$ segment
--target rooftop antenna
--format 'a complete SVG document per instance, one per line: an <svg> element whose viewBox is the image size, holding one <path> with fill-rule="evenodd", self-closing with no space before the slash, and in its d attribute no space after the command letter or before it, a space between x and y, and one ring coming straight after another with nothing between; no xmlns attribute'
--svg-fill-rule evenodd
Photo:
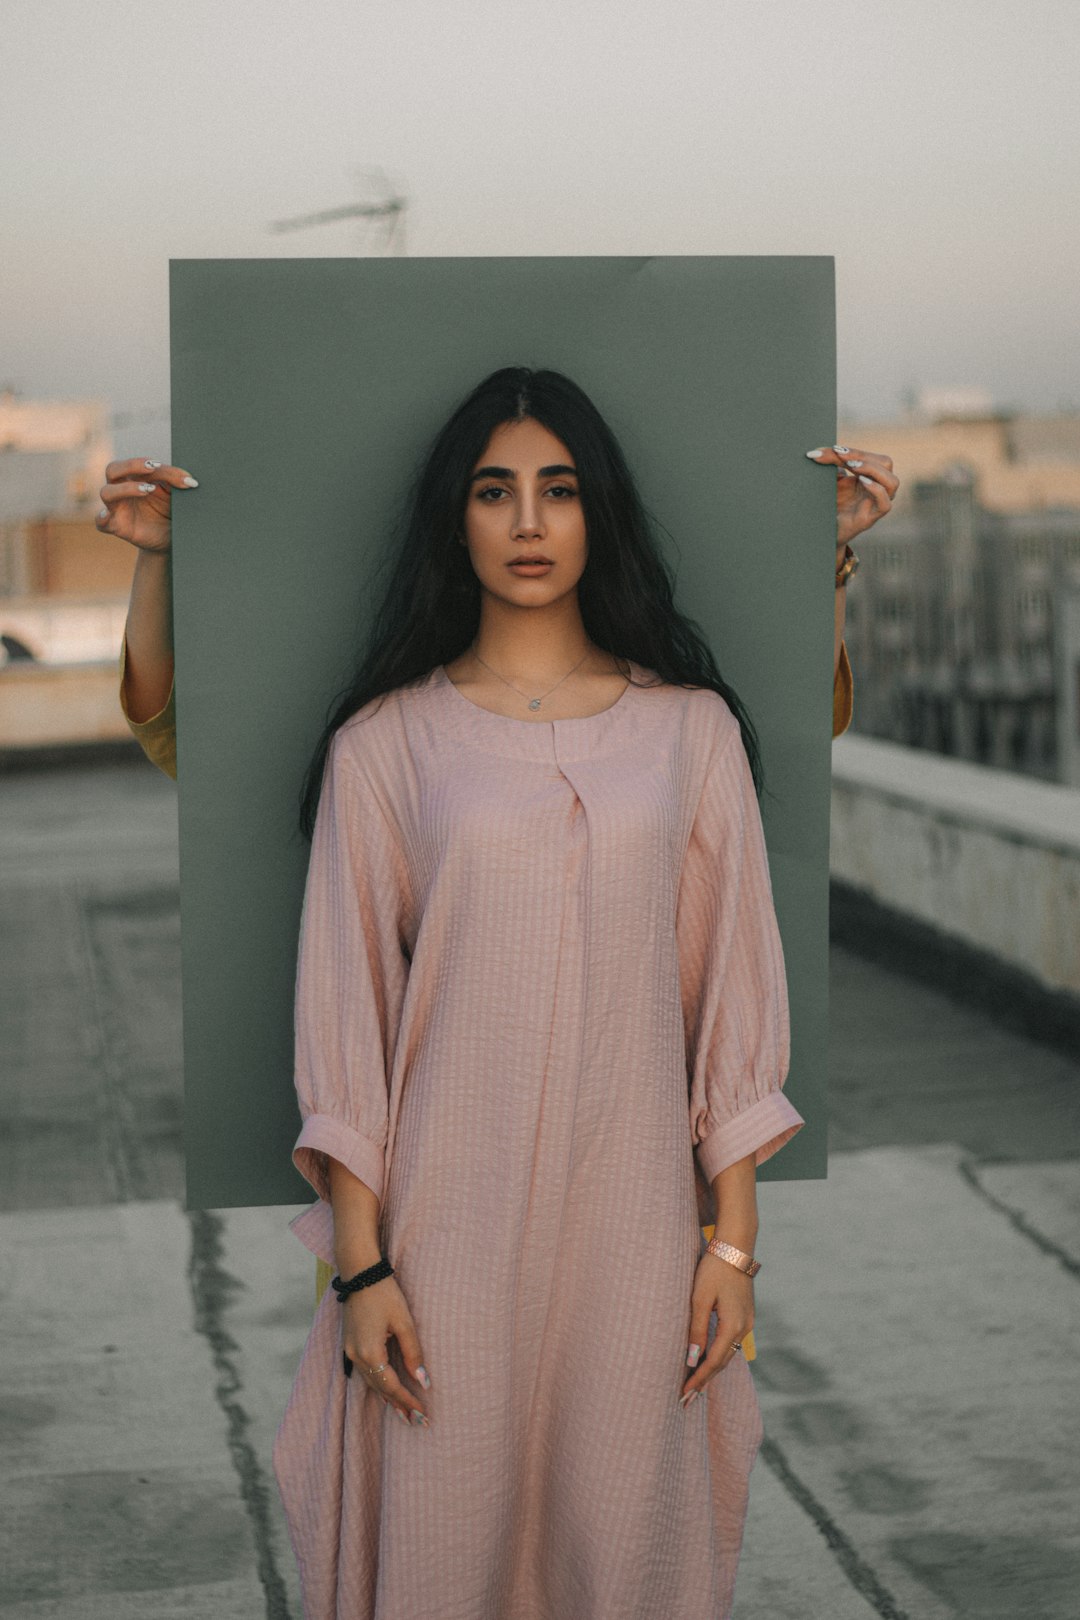
<svg viewBox="0 0 1080 1620"><path fill-rule="evenodd" d="M360 196L359 201L269 223L268 230L277 233L306 229L313 226L353 219L361 221L359 250L363 253L402 256L406 253L405 238L405 219L407 199L380 168L354 166L351 171Z"/></svg>

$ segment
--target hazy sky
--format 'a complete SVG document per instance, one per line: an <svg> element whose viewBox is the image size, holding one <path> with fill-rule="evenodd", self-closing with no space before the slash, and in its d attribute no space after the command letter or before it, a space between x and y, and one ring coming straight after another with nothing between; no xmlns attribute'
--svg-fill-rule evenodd
<svg viewBox="0 0 1080 1620"><path fill-rule="evenodd" d="M33 396L102 395L120 412L165 407L168 399L167 269L169 257L340 256L360 249L355 222L274 236L268 221L354 200L359 166L381 165L407 192L410 254L653 253L828 253L837 256L841 405L862 414L891 413L908 385L981 384L1002 402L1040 410L1079 400L1080 272L1080 4L1075 0L830 0L539 0L527 5L508 0L175 0L4 0L0 131L0 379ZM123 448L167 449L167 425L146 423Z"/></svg>

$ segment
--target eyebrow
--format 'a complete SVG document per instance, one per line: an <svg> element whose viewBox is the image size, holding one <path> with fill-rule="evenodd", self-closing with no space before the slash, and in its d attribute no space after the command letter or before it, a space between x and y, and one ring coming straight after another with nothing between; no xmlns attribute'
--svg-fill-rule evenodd
<svg viewBox="0 0 1080 1620"><path fill-rule="evenodd" d="M471 476L470 482L486 477L499 478L505 480L514 480L517 474L511 469L494 465L483 467L474 472ZM538 476L545 477L560 475L567 475L576 476L576 468L561 463L539 468Z"/></svg>

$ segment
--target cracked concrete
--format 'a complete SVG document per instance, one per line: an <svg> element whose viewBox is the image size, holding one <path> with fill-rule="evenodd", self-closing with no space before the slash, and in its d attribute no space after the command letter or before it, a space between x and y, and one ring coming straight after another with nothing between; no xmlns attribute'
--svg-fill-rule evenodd
<svg viewBox="0 0 1080 1620"><path fill-rule="evenodd" d="M174 787L142 763L0 777L0 924L7 947L0 989L0 1305L4 1353L0 1371L0 1613L4 1620L300 1619L296 1580L270 1465L270 1445L312 1314L315 1265L286 1228L292 1208L184 1214L180 1208L178 939ZM738 1588L736 1620L943 1620L947 1617L1072 1616L1080 1575L1075 1344L1080 1256L1079 1067L922 987L834 949L830 1178L825 1182L762 1182L755 1376L766 1422Z"/></svg>

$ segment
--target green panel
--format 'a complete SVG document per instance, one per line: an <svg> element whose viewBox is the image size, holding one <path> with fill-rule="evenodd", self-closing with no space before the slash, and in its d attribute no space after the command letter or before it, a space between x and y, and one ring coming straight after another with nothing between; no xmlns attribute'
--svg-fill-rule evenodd
<svg viewBox="0 0 1080 1620"><path fill-rule="evenodd" d="M289 1162L299 1123L292 1080L292 1006L299 918L308 848L296 829L297 790L331 698L343 682L364 627L363 577L378 554L420 450L461 397L491 369L513 363L562 369L587 390L619 436L676 563L678 600L707 633L722 672L747 703L761 736L769 792L762 805L788 972L794 1040L788 1094L809 1123L759 1174L763 1180L826 1175L828 833L833 625L834 481L803 454L835 437L834 261L823 257L175 260L170 263L173 461L194 471L201 487L175 499L174 552L187 1181L188 1208L302 1202L311 1192Z"/></svg>

